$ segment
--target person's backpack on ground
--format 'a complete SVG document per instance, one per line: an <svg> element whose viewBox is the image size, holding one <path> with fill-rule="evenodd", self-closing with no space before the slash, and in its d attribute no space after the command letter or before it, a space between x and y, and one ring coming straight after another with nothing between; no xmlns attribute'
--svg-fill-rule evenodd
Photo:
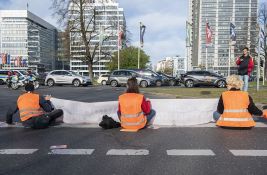
<svg viewBox="0 0 267 175"><path fill-rule="evenodd" d="M102 120L99 124L99 126L103 128L104 129L108 129L117 128L121 127L121 124L120 123L115 121L113 118L109 117L106 115L105 114L102 118Z"/></svg>

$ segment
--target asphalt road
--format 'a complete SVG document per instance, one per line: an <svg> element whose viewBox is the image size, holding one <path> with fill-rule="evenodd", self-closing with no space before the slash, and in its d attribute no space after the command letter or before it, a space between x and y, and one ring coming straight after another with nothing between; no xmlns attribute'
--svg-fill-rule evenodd
<svg viewBox="0 0 267 175"><path fill-rule="evenodd" d="M145 129L135 133L128 133L122 132L118 129L106 130L99 128L72 128L64 126L52 127L48 129L40 130L34 130L17 127L2 127L0 122L0 175L55 175L91 174L102 175L151 175L178 175L186 175L190 174L195 175L253 175L251 174L263 175L267 175L267 127L259 127L248 130L243 130L225 129L213 127L200 127ZM46 87L42 87L37 91L42 94L50 94L57 98L61 98L87 102L106 101L110 101L117 100L119 94L121 94L126 88L94 87L82 87L76 88L68 86L50 88ZM18 96L23 91L13 91L0 86L0 121L4 121L4 114L7 106L15 103ZM55 150L49 148L55 145L67 145L67 149ZM159 96L147 96L151 98L168 98Z"/></svg>

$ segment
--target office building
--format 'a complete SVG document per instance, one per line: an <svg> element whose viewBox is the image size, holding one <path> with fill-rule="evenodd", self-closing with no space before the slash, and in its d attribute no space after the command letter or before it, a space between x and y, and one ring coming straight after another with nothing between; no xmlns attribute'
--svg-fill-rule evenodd
<svg viewBox="0 0 267 175"><path fill-rule="evenodd" d="M34 69L38 71L44 71L51 70L55 68L55 64L57 48L57 30L54 26L27 10L0 10L0 50L2 62L2 68L7 69L26 69L30 68Z"/></svg>

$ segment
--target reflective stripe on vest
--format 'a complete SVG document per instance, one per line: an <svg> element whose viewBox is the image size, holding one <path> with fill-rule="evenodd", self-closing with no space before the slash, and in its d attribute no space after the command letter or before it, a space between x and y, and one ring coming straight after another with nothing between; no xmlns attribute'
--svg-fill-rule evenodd
<svg viewBox="0 0 267 175"><path fill-rule="evenodd" d="M20 113L21 113L24 113L19 116L22 118L24 118L25 116L25 118L29 116L30 115L31 116L35 116L44 114L44 112L40 110L32 110L28 112L25 111L25 110L22 112L21 111L20 109Z"/></svg>
<svg viewBox="0 0 267 175"><path fill-rule="evenodd" d="M130 126L138 126L145 122L145 118L141 118L143 119L139 122L131 123L133 122L123 122L123 125Z"/></svg>
<svg viewBox="0 0 267 175"><path fill-rule="evenodd" d="M224 112L229 113L237 113L248 112L248 110L246 109L226 109L228 110L224 110Z"/></svg>
<svg viewBox="0 0 267 175"><path fill-rule="evenodd" d="M238 121L242 122L249 121L253 121L253 119L251 118L228 118L220 117L219 120L222 121L233 121L240 122Z"/></svg>
<svg viewBox="0 0 267 175"><path fill-rule="evenodd" d="M122 114L123 117L128 118L134 118L138 117L143 114L142 110L141 112L134 114Z"/></svg>

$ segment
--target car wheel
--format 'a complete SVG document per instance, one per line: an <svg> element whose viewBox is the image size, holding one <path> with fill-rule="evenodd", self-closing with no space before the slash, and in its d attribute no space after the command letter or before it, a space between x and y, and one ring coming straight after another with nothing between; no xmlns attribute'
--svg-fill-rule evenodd
<svg viewBox="0 0 267 175"><path fill-rule="evenodd" d="M220 88L225 88L226 86L226 82L222 80L219 80L217 83L217 87Z"/></svg>
<svg viewBox="0 0 267 175"><path fill-rule="evenodd" d="M78 87L82 84L81 83L80 81L76 79L76 80L73 81L73 85L76 87Z"/></svg>
<svg viewBox="0 0 267 175"><path fill-rule="evenodd" d="M104 85L106 85L106 80L102 80L101 84Z"/></svg>
<svg viewBox="0 0 267 175"><path fill-rule="evenodd" d="M111 86L113 87L117 87L118 86L118 82L114 80L112 81L111 82Z"/></svg>
<svg viewBox="0 0 267 175"><path fill-rule="evenodd" d="M0 85L3 85L4 83L4 82L1 78L0 80Z"/></svg>
<svg viewBox="0 0 267 175"><path fill-rule="evenodd" d="M50 79L47 81L47 85L50 87L54 86L55 83L54 80Z"/></svg>
<svg viewBox="0 0 267 175"><path fill-rule="evenodd" d="M185 86L189 88L195 87L194 86L194 84L193 80L188 80L185 82Z"/></svg>
<svg viewBox="0 0 267 175"><path fill-rule="evenodd" d="M146 88L148 85L147 81L144 81L144 80L140 82L140 86L143 88Z"/></svg>
<svg viewBox="0 0 267 175"><path fill-rule="evenodd" d="M176 84L174 80L170 80L169 83L170 86L175 86L175 84Z"/></svg>
<svg viewBox="0 0 267 175"><path fill-rule="evenodd" d="M156 86L159 87L163 84L162 83L161 81L156 81Z"/></svg>

